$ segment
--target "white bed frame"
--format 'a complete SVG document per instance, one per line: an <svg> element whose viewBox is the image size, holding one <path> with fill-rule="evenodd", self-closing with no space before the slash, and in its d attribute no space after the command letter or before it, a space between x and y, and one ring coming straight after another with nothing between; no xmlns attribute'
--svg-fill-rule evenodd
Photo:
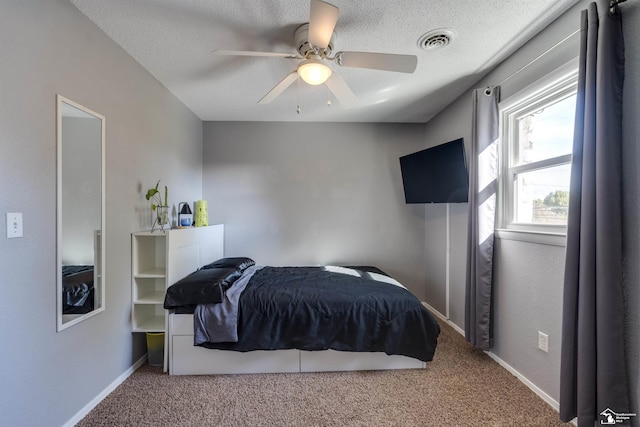
<svg viewBox="0 0 640 427"><path fill-rule="evenodd" d="M426 363L414 358L374 352L361 353L336 351L332 350L316 351L287 350L242 352L208 349L194 345L193 315L170 313L167 317L165 343L165 371L172 375L235 374L261 373L305 372L407 369L425 368ZM192 264L194 255L198 257L198 268L224 256L222 240L216 243L208 241L204 246L199 238L188 242L184 242L169 249L169 257L170 271L176 273L176 278L168 272L170 285L185 276L186 267L181 265L183 259L185 264ZM224 239L221 231L217 238Z"/></svg>
<svg viewBox="0 0 640 427"><path fill-rule="evenodd" d="M171 313L169 317L169 374L174 375L226 374L301 372L380 370L425 368L425 362L405 356L390 356L383 353L358 353L329 350L317 351L286 350L241 352L210 349L194 346L193 315Z"/></svg>

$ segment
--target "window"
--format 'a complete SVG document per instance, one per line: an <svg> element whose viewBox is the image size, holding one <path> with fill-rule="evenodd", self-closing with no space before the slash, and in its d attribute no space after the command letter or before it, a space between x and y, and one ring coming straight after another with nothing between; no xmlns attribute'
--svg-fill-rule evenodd
<svg viewBox="0 0 640 427"><path fill-rule="evenodd" d="M529 231L551 233L565 233L567 221L571 160L576 99L577 69L574 64L569 64L508 99L500 104L501 132L501 199L500 222L502 228L517 231Z"/></svg>

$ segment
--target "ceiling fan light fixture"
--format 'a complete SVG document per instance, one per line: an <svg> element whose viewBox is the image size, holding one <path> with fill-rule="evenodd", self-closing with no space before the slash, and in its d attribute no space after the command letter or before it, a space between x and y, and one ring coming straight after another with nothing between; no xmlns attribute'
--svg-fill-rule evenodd
<svg viewBox="0 0 640 427"><path fill-rule="evenodd" d="M298 75L307 83L311 85L319 85L323 83L331 76L332 72L331 68L326 65L319 60L313 59L307 59L299 64L297 71Z"/></svg>

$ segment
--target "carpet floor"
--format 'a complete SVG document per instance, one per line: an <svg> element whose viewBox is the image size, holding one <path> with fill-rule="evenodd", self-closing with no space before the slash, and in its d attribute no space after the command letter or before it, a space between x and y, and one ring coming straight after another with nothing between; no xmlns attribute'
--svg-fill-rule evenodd
<svg viewBox="0 0 640 427"><path fill-rule="evenodd" d="M442 330L434 359L424 370L239 375L196 376L168 376L161 368L144 365L126 380L89 413L77 426L83 427L111 426L568 426L559 420L558 413L511 374L482 352L474 349L455 330L441 322Z"/></svg>

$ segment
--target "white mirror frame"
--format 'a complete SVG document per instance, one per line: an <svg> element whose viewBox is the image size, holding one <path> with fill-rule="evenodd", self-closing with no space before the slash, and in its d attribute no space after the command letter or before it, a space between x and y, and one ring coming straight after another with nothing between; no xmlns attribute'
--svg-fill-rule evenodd
<svg viewBox="0 0 640 427"><path fill-rule="evenodd" d="M57 191L56 238L56 283L57 300L56 308L57 328L58 332L89 318L105 310L106 306L105 281L105 222L105 188L105 117L83 106L60 95L57 95L57 129L56 133L57 147L57 180L56 187ZM95 296L100 305L90 312L84 314L70 315L63 316L63 292L62 269L62 151L63 136L62 130L63 104L66 104L100 120L101 124L101 141L100 154L101 176L100 180L101 202L101 209L100 229L94 237L94 253L98 253L94 258L94 276L99 282L99 289L96 289Z"/></svg>

